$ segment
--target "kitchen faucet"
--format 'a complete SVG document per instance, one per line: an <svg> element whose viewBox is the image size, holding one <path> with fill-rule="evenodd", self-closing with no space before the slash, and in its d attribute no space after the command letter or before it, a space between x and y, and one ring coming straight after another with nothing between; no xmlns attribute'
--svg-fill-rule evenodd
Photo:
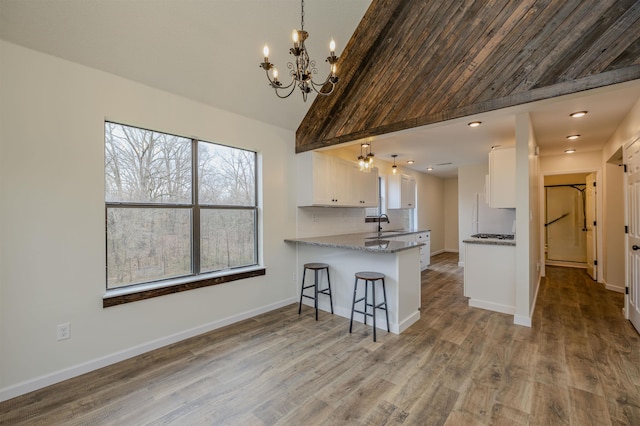
<svg viewBox="0 0 640 426"><path fill-rule="evenodd" d="M390 221L388 216L386 215L388 214L380 214L378 218L378 232L381 232L382 230L381 221L382 223L382 218L384 217L386 218L386 222L390 224Z"/></svg>

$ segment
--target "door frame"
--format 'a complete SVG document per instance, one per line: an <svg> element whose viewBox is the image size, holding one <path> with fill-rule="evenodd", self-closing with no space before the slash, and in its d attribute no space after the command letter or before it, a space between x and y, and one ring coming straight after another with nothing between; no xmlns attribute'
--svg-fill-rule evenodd
<svg viewBox="0 0 640 426"><path fill-rule="evenodd" d="M567 169L555 171L543 172L539 174L539 227L540 267L541 277L546 276L545 253L545 224L546 200L544 194L544 176L561 175L579 173L595 173L596 177L596 221L598 225L596 227L596 258L598 261L598 272L602 271L603 267L602 263L604 258L603 251L603 226L604 222L603 217L603 174L601 168L582 168L578 169ZM603 273L598 273L596 282L604 284Z"/></svg>

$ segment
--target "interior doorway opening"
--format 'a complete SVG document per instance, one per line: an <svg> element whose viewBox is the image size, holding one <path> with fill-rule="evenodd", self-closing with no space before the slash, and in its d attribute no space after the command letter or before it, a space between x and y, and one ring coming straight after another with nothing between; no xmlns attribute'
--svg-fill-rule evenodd
<svg viewBox="0 0 640 426"><path fill-rule="evenodd" d="M589 209L595 209L595 204L589 202L589 192L591 188L587 188L589 177L595 176L587 172L566 174L548 175L544 176L544 243L545 265L576 267L590 269L589 257L594 257L593 250L588 250L592 244L595 212ZM595 279L595 271L589 274Z"/></svg>

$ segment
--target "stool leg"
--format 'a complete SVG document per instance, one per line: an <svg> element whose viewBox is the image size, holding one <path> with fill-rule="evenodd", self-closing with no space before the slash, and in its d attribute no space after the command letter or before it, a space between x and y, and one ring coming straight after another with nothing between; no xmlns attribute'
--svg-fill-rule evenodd
<svg viewBox="0 0 640 426"><path fill-rule="evenodd" d="M364 310L363 318L364 324L367 325L367 316L368 308L367 303L369 292L369 281L365 279L365 286L364 303L363 312Z"/></svg>
<svg viewBox="0 0 640 426"><path fill-rule="evenodd" d="M329 268L328 267L326 268L328 285L330 301L331 313L334 314L332 300L332 294L330 280L329 272Z"/></svg>
<svg viewBox="0 0 640 426"><path fill-rule="evenodd" d="M371 285L372 289L372 305L373 313L372 317L373 319L373 341L376 342L376 310L375 289L375 281L372 281Z"/></svg>
<svg viewBox="0 0 640 426"><path fill-rule="evenodd" d="M306 268L303 269L303 274L301 288L300 296L299 309L299 315L301 314L301 310L303 295L305 279L306 272Z"/></svg>
<svg viewBox="0 0 640 426"><path fill-rule="evenodd" d="M356 294L358 282L358 278L355 279L354 288L353 298L352 307L350 321L349 333L352 333L352 328L354 312L355 306Z"/></svg>
<svg viewBox="0 0 640 426"><path fill-rule="evenodd" d="M388 332L390 332L389 322L388 313L388 309L385 284L385 280L383 277L382 282L383 293L384 299L385 313L386 317L387 327Z"/></svg>
<svg viewBox="0 0 640 426"><path fill-rule="evenodd" d="M315 298L314 302L315 310L315 319L317 322L318 318L318 271L316 268L314 271L314 286Z"/></svg>

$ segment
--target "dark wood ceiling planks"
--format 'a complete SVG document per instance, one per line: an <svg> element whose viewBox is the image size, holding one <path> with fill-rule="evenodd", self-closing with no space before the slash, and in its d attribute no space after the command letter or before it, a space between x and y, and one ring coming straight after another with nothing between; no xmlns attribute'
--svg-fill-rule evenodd
<svg viewBox="0 0 640 426"><path fill-rule="evenodd" d="M640 78L640 0L521 0L445 1L437 0L374 0L345 48L338 65L340 81L332 95L327 97L318 96L296 132L296 151L301 152L424 125Z"/></svg>

